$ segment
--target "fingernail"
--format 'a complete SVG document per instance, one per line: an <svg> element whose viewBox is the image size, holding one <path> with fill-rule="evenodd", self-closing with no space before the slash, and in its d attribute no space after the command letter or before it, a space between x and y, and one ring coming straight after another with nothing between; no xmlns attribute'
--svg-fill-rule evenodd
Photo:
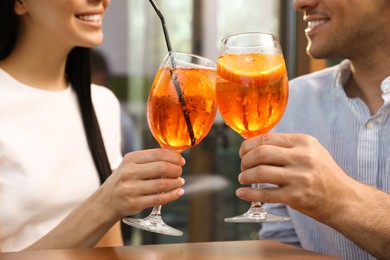
<svg viewBox="0 0 390 260"><path fill-rule="evenodd" d="M184 189L181 188L181 190L180 188L177 194L180 196L181 196L185 193Z"/></svg>
<svg viewBox="0 0 390 260"><path fill-rule="evenodd" d="M239 173L238 179L239 183L242 184L243 184L242 181L241 173L240 175Z"/></svg>
<svg viewBox="0 0 390 260"><path fill-rule="evenodd" d="M180 177L179 179L181 180L181 184L184 185L185 183L185 179Z"/></svg>
<svg viewBox="0 0 390 260"><path fill-rule="evenodd" d="M183 167L186 163L186 160L182 157L182 165Z"/></svg>
<svg viewBox="0 0 390 260"><path fill-rule="evenodd" d="M243 195L243 191L241 189L237 189L239 190L236 190L236 195L237 197L241 197Z"/></svg>

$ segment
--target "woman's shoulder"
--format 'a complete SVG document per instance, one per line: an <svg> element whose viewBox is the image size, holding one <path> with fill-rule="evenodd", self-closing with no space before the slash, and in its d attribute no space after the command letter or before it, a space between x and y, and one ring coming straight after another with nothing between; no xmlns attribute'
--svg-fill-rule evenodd
<svg viewBox="0 0 390 260"><path fill-rule="evenodd" d="M110 111L113 113L118 113L119 115L120 107L120 103L117 97L114 93L113 91L106 87L94 84L92 84L91 87L91 93L92 99L95 109L99 112L106 114Z"/></svg>
<svg viewBox="0 0 390 260"><path fill-rule="evenodd" d="M91 94L93 99L95 99L118 100L116 96L112 90L106 87L94 84L91 84Z"/></svg>

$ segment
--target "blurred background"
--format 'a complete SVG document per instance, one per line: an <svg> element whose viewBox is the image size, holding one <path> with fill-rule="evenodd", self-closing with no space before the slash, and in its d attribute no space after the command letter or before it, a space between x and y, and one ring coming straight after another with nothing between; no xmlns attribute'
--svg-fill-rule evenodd
<svg viewBox="0 0 390 260"><path fill-rule="evenodd" d="M183 237L174 237L161 235L123 226L123 233L127 245L159 243L171 243L257 239L257 232L261 228L261 224L239 224L225 223L222 219L246 212L250 203L241 201L235 195L235 191L239 186L237 179L240 169L240 161L238 153L242 138L227 127L218 115L207 138L199 145L183 153L187 161L184 172L186 194L176 202L162 206L163 219L168 224L185 232ZM160 20L148 0L116 0L111 2L104 20L105 39L102 45L96 48L93 58L93 81L111 88L122 103L123 145L123 153L134 150L159 147L149 131L146 120L146 101L152 81L167 50ZM194 53L216 61L218 56L219 43L223 37L235 33L257 31L272 33L280 37L290 79L303 74L331 65L335 61L313 60L305 54L306 42L304 31L306 25L302 20L302 15L292 8L293 0L154 0L165 17L171 40L173 50ZM149 209L133 217L142 217L149 214Z"/></svg>

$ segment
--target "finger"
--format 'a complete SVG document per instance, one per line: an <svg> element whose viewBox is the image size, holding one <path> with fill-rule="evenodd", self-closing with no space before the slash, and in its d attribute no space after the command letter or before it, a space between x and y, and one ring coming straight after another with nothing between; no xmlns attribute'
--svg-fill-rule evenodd
<svg viewBox="0 0 390 260"><path fill-rule="evenodd" d="M139 205L142 205L142 208L147 208L166 204L176 200L182 196L185 192L183 188L179 188L169 192L156 194L146 195L138 198Z"/></svg>
<svg viewBox="0 0 390 260"><path fill-rule="evenodd" d="M281 166L285 165L287 161L289 161L288 157L290 153L289 149L281 147L270 145L262 145L256 147L244 154L241 158L241 170L245 170L254 167L258 165L268 165Z"/></svg>
<svg viewBox="0 0 390 260"><path fill-rule="evenodd" d="M286 204L285 198L287 198L287 194L285 194L285 189L282 187L268 187L266 188L240 188L236 190L236 194L240 199L251 202L258 201L256 202L269 203L281 203Z"/></svg>
<svg viewBox="0 0 390 260"><path fill-rule="evenodd" d="M245 170L239 174L238 179L241 185L246 185L256 183L267 183L279 185L283 185L287 183L289 179L289 174L283 167L264 165L258 165L258 166L251 168Z"/></svg>
<svg viewBox="0 0 390 260"><path fill-rule="evenodd" d="M239 151L240 157L241 157L250 151L256 148L257 147L264 145L270 145L282 147L286 148L290 148L294 146L295 139L293 134L281 133L267 133L269 134L265 134L261 135L245 140L242 144Z"/></svg>
<svg viewBox="0 0 390 260"><path fill-rule="evenodd" d="M131 193L133 193L128 195L130 196L134 196L133 194L140 195L147 195L159 193L165 193L182 187L185 183L185 182L183 178L177 178L173 179L167 178L161 178L157 179L143 181L140 181L134 184L134 186L131 191Z"/></svg>
<svg viewBox="0 0 390 260"><path fill-rule="evenodd" d="M180 153L168 149L164 149L158 148L156 149L142 150L129 153L125 154L124 161L128 161L140 164L148 163L156 161L163 161L172 163L177 165L184 166L185 162L184 158L182 157Z"/></svg>
<svg viewBox="0 0 390 260"><path fill-rule="evenodd" d="M155 161L157 162L152 162L141 164L137 164L131 163L123 165L120 171L123 176L124 180L133 179L140 179L144 180L153 179L158 179L162 177L171 178L177 178L181 176L183 171L182 167L176 164L173 164L169 162L161 161Z"/></svg>

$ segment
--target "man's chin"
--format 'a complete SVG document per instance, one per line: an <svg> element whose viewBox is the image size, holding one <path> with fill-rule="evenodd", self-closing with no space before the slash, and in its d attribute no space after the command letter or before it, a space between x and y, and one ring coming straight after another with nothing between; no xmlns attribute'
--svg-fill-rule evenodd
<svg viewBox="0 0 390 260"><path fill-rule="evenodd" d="M310 45L308 45L306 49L306 52L309 57L315 59L327 59L329 58L327 54L323 52L319 51L316 51L315 48L314 48Z"/></svg>

